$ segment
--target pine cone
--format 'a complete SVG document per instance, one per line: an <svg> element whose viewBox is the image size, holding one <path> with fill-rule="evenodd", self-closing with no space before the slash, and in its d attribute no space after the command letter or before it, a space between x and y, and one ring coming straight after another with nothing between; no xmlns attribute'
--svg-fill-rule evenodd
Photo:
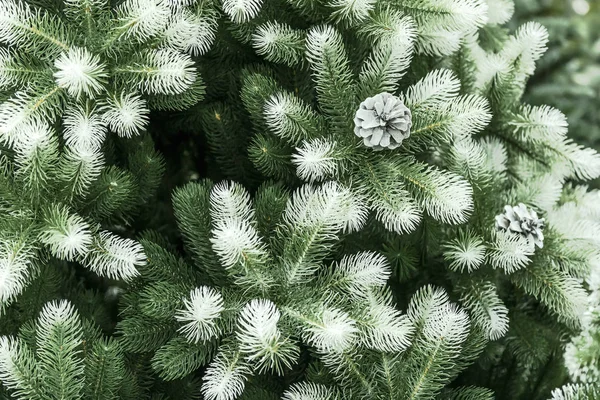
<svg viewBox="0 0 600 400"><path fill-rule="evenodd" d="M400 98L384 92L373 97L368 98L361 103L354 120L355 124L355 134L363 138L365 146L370 147L376 150L382 150L385 148L394 149L400 146L403 140L410 136L411 120L411 112L404 104Z"/></svg>
<svg viewBox="0 0 600 400"><path fill-rule="evenodd" d="M496 224L496 228L500 230L504 230L520 234L528 238L533 239L534 243L540 248L542 248L544 238L542 230L543 230L545 223L543 218L540 219L534 210L530 210L522 203L520 203L516 206L511 206L507 205L504 207L505 213L495 216Z"/></svg>

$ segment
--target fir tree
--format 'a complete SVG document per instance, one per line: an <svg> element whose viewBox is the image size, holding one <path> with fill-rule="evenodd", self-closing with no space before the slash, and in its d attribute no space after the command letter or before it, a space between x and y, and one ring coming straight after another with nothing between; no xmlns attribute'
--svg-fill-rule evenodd
<svg viewBox="0 0 600 400"><path fill-rule="evenodd" d="M566 116L552 107L527 105L521 100L529 78L546 48L548 33L540 24L529 22L510 33L502 25L510 19L514 7L508 2L492 2L488 19L486 4L474 2L371 4L323 4L319 12L300 1L281 6L268 3L250 20L231 20L232 37L247 53L246 65L236 62L241 84L233 83L223 112L202 116L203 121L211 117L224 126L239 119L251 122L246 131L253 137L247 152L256 169L267 178L283 180L294 187L302 180L309 182L335 180L363 198L371 216L362 232L348 236L345 251L380 250L383 243L404 288L415 288L430 281L449 288L468 311L481 341L470 361L480 356L480 366L491 376L487 382L468 371L460 377L466 383L491 385L500 397L544 396L564 379L561 363L564 337L580 330L588 299L580 279L588 277L599 253L590 227L595 224L594 212L587 211L597 195L580 184L600 175L600 159L596 152L577 145L568 138ZM396 149L375 152L352 134L362 102L385 91L394 95L411 111L411 132ZM494 221L505 209L522 203L526 212L544 219L543 239L523 231L522 227L500 230ZM422 380L424 397L435 395L435 375ZM216 158L230 142L210 141ZM509 364L512 368L502 371L496 362L485 362L487 358L500 357L500 365ZM540 340L540 346L529 350L528 339L533 335ZM200 123L208 137L218 132L206 123ZM232 177L244 177L224 165L221 171ZM412 245L418 249L414 258L406 254ZM229 54L220 57L227 64ZM239 111L243 104L248 116ZM244 143L247 132L239 134Z"/></svg>
<svg viewBox="0 0 600 400"><path fill-rule="evenodd" d="M560 109L568 118L570 136L587 145L596 149L600 148L600 133L597 109L600 89L600 35L597 28L600 18L600 5L595 1L551 2L532 0L521 0L516 3L516 14L512 24L518 21L536 20L548 28L550 35L549 49L540 62L540 67L530 82L525 96L528 102L535 104L548 104ZM597 181L592 184L597 187Z"/></svg>
<svg viewBox="0 0 600 400"><path fill-rule="evenodd" d="M8 0L0 6L0 81L5 99L0 106L0 336L0 398L13 399L375 399L595 399L598 394L598 326L599 192L589 190L585 183L600 176L600 155L568 139L565 114L551 106L527 104L522 98L548 43L548 31L536 21L506 29L515 7L510 0L363 0L226 0L222 2L138 0L103 2ZM166 167L155 146L170 151L169 142L183 138L185 151ZM207 145L210 179L198 180L196 150ZM169 194L170 185L187 182ZM171 182L160 187L163 173ZM151 121L150 108L160 113Z"/></svg>
<svg viewBox="0 0 600 400"><path fill-rule="evenodd" d="M0 5L0 88L7 99L0 104L0 144L2 149L0 188L3 219L0 234L2 239L1 262L0 309L11 303L36 276L43 253L65 261L78 261L102 276L127 280L138 274L136 267L145 262L141 246L130 239L122 239L107 231L98 224L110 218L131 221L135 211L157 187L163 163L146 136L135 142L125 160L133 172L106 162L104 141L109 130L124 138L141 134L147 128L149 109L180 109L196 103L202 96L204 88L189 53L196 55L205 52L214 39L216 9L210 4L188 4L131 0L114 7L109 2L91 1L42 2L38 4L9 0Z"/></svg>

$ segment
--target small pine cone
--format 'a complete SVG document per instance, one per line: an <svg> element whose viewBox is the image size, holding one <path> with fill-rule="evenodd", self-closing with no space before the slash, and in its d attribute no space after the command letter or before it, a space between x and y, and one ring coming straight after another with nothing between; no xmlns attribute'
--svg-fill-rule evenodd
<svg viewBox="0 0 600 400"><path fill-rule="evenodd" d="M411 112L404 104L401 99L391 94L383 92L373 97L370 97L361 103L354 120L355 124L355 134L359 137L363 138L365 146L373 148L374 150L395 149L401 145L402 141L410 136L411 120Z"/></svg>
<svg viewBox="0 0 600 400"><path fill-rule="evenodd" d="M511 206L507 205L504 207L505 213L495 216L496 226L497 230L504 230L520 234L534 241L535 245L542 249L544 240L543 231L545 223L543 218L540 219L535 211L527 208L523 203L520 203L516 206Z"/></svg>

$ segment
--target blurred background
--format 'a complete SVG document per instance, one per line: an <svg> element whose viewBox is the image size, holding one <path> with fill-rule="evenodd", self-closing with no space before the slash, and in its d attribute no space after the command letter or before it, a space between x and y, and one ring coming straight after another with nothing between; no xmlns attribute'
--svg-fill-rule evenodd
<svg viewBox="0 0 600 400"><path fill-rule="evenodd" d="M549 49L537 67L536 73L529 82L525 101L533 105L547 104L560 109L568 117L570 136L578 142L594 148L600 151L600 0L515 0L515 17L512 22L513 28L529 20L537 20L549 29L550 37ZM596 180L592 185L600 188L600 180Z"/></svg>

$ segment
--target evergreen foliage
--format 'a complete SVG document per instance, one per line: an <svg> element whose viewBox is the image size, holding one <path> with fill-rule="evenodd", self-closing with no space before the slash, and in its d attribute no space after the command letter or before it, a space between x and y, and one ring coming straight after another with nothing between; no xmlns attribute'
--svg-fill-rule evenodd
<svg viewBox="0 0 600 400"><path fill-rule="evenodd" d="M557 107L530 103L532 77L548 45L548 31L536 21L508 26L516 6L509 0L225 0L221 2L198 0L5 0L0 5L0 377L0 399L288 399L492 399L571 400L599 398L600 366L600 193L587 184L600 176L600 154L568 138L567 118ZM393 125L394 144L377 137L401 113L411 125ZM366 142L354 133L357 124L370 131Z"/></svg>
<svg viewBox="0 0 600 400"><path fill-rule="evenodd" d="M2 240L2 284L0 294L0 311L15 300L36 275L49 256L63 261L80 263L102 276L127 280L138 274L137 267L145 262L142 248L132 240L119 238L99 225L104 221L130 221L139 207L157 187L163 170L162 159L146 135L125 151L125 162L119 166L107 161L105 140L108 130L125 138L142 133L147 127L149 108L176 109L193 104L201 98L204 89L190 55L204 52L214 38L216 9L210 5L195 5L139 0L126 1L117 6L101 1L44 2L33 5L23 1L8 0L0 6L0 83L7 99L0 104L0 143L2 150L0 188L3 217L0 233Z"/></svg>
<svg viewBox="0 0 600 400"><path fill-rule="evenodd" d="M526 95L527 100L533 104L547 104L559 108L568 117L570 135L578 141L596 149L600 148L600 134L598 116L600 85L600 34L597 28L600 21L600 4L596 1L577 1L573 2L526 0L518 0L516 4L516 21L535 20L545 25L550 33L550 48L540 61L540 67L528 88Z"/></svg>
<svg viewBox="0 0 600 400"><path fill-rule="evenodd" d="M600 132L598 128L598 104L600 85L600 37L597 27L600 17L600 5L596 2L542 2L535 0L520 1L516 3L517 20L527 20L534 19L544 24L549 29L551 41L549 50L540 61L540 70L528 86L526 98L534 104L548 103L561 109L568 118L570 135L583 143L598 149L600 141ZM599 378L600 348L600 335L597 305L598 276L594 269L588 283L590 291L590 305L585 313L583 330L566 347L564 357L572 381L597 384ZM599 181L595 180L590 186L597 187ZM563 15L569 15L568 24Z"/></svg>

